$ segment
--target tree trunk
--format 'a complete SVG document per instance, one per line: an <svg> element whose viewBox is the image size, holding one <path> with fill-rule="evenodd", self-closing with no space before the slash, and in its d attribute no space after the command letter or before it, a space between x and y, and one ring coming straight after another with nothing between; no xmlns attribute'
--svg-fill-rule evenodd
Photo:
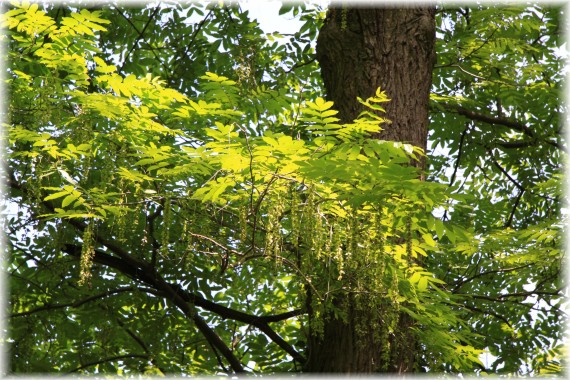
<svg viewBox="0 0 570 380"><path fill-rule="evenodd" d="M386 114L382 115L392 121L375 138L410 143L425 150L427 142L428 106L434 60L435 26L435 11L433 7L398 8L337 8L331 7L317 41L317 55L328 99L334 101L342 122L352 122L364 108L356 99L358 95L364 99L375 94L378 87L386 92L391 101L385 104ZM390 304L385 305L384 310L370 310L366 316L355 306L354 297L348 295L338 303L345 308L347 319L342 320L332 315L325 316L324 332L309 337L307 372L365 372L395 372L402 373L415 371L416 340L411 329L413 322L408 316L400 313L395 330L387 334L377 334L373 331L363 337L355 327L368 319L370 326L382 325L386 315L390 313ZM417 164L421 169L425 169L425 159Z"/></svg>

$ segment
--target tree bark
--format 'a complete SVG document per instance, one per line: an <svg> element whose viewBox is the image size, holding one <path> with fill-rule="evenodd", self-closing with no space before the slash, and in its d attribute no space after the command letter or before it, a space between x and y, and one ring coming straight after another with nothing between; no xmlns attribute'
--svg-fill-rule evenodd
<svg viewBox="0 0 570 380"><path fill-rule="evenodd" d="M378 87L386 92L391 101L385 104L386 114L381 115L392 122L373 138L410 143L425 150L427 143L429 95L435 58L435 9L431 7L385 8L346 8L330 7L317 42L317 55L328 99L334 101L342 122L352 122L365 108L356 100L357 96L365 99L374 95ZM396 329L388 334L376 334L372 331L364 337L356 331L356 317L362 327L362 318L368 319L371 326L382 324L383 316L390 312L390 305L386 305L384 310L370 310L369 315L363 316L361 312L357 313L354 298L349 295L339 303L345 308L347 317L344 321L332 315L325 316L324 333L310 336L308 346L308 360L305 368L306 372L337 372L352 373L395 372L402 373L415 371L416 341L412 331L413 320L400 312ZM426 163L423 159L415 164L424 170Z"/></svg>

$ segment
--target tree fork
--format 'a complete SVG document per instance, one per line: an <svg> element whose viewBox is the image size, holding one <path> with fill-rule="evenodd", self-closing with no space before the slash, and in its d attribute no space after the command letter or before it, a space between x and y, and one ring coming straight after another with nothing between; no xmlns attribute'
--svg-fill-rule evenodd
<svg viewBox="0 0 570 380"><path fill-rule="evenodd" d="M317 41L317 56L328 99L334 101L342 122L352 122L364 109L356 97L366 98L374 95L379 86L392 100L385 104L386 113L382 115L392 122L372 138L408 143L426 150L427 144L429 101L435 55L435 7L382 8L344 7L330 7ZM357 336L354 298L348 295L344 303L347 313L346 321L331 315L325 316L323 335L309 337L309 355L305 370L309 372L411 372L415 370L416 341L412 329L413 321L408 315L400 313L396 328L387 340L371 330L365 338ZM381 310L372 310L365 318L370 321L370 326L383 326L384 316L393 311L387 303ZM423 171L426 166L425 157L415 164Z"/></svg>

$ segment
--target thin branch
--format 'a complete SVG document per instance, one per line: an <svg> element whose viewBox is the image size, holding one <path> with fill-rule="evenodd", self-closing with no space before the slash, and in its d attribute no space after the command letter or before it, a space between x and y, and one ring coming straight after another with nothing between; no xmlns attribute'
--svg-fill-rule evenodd
<svg viewBox="0 0 570 380"><path fill-rule="evenodd" d="M117 72L121 73L124 67L127 62L130 55L136 47L139 42L143 37L146 30L157 13L161 8L160 3L154 10L152 14L150 16L142 30L133 44L131 48L126 55L122 65L121 66Z"/></svg>
<svg viewBox="0 0 570 380"><path fill-rule="evenodd" d="M132 358L136 358L149 359L149 355L139 354L128 354L124 355L118 355L109 357L99 360L87 363L80 366L68 372L71 373L77 372L88 367L93 366L104 363L109 362L125 359Z"/></svg>
<svg viewBox="0 0 570 380"><path fill-rule="evenodd" d="M480 79L487 80L486 78L478 76L467 71L463 69L459 66L460 59L456 59L455 62L450 63L442 65L435 65L434 68L435 69L450 67L458 67L460 70L469 75ZM467 56L463 57L463 61L465 62L478 51L491 41L491 39L496 32L497 32L498 28L495 28L486 40L484 40L482 44L478 47L470 52ZM463 16L467 19L466 15Z"/></svg>
<svg viewBox="0 0 570 380"><path fill-rule="evenodd" d="M505 126L513 129L523 133L529 136L534 138L535 136L534 132L529 128L525 125L515 120L506 117L500 116L494 116L471 110L459 105L447 103L437 103L450 111L454 111L461 115L468 117L470 119L479 121L490 124L496 124Z"/></svg>
<svg viewBox="0 0 570 380"><path fill-rule="evenodd" d="M205 337L212 347L217 356L216 348L220 350L224 356L229 362L232 368L235 373L242 373L246 372L241 363L233 353L231 350L212 329L207 324L198 314L187 311L185 311L186 316L192 318L197 327ZM227 372L220 359L218 358L223 369ZM188 305L187 302L181 305Z"/></svg>
<svg viewBox="0 0 570 380"><path fill-rule="evenodd" d="M521 292L505 294L500 294L496 297L500 299L515 297L525 297L537 295L543 295L562 296L561 291L562 293L563 288L553 291L535 291L537 290L531 291Z"/></svg>
<svg viewBox="0 0 570 380"><path fill-rule="evenodd" d="M126 327L124 323L119 319L121 318L116 318L116 320L119 326L123 328L128 335L148 354L150 354L150 349L149 351L148 347L144 341L130 329Z"/></svg>
<svg viewBox="0 0 570 380"><path fill-rule="evenodd" d="M469 126L467 122L465 128L463 131L460 138L460 142L459 145L457 158L454 166L454 170L450 180L449 186L450 188L453 184L459 167L459 165L463 151L463 146L465 137L469 129Z"/></svg>
<svg viewBox="0 0 570 380"><path fill-rule="evenodd" d="M500 142L495 142L495 145L499 146L506 149L516 149L527 148L534 145L536 143L533 141L513 141L509 142L499 141Z"/></svg>
<svg viewBox="0 0 570 380"><path fill-rule="evenodd" d="M454 288L454 292L453 290L452 293L456 293L457 290L466 283L471 281L477 278L492 274L503 273L514 271L525 268L531 266L531 264L528 264L520 266L517 267L500 269L487 271L478 273L457 283Z"/></svg>
<svg viewBox="0 0 570 380"><path fill-rule="evenodd" d="M294 70L301 67L308 65L316 61L316 54L314 57L301 63L296 63L287 70L286 69L285 73L290 73Z"/></svg>
<svg viewBox="0 0 570 380"><path fill-rule="evenodd" d="M240 252L230 248L224 245L209 237L203 235L190 232L186 232L190 235L194 237L208 241L224 251L228 253L231 253L238 256L243 256L244 254Z"/></svg>
<svg viewBox="0 0 570 380"><path fill-rule="evenodd" d="M212 8L208 13L198 24L196 29L193 33L191 37L191 39L188 45L186 45L187 50L193 45L197 36L197 35L202 28L206 21L209 19L213 12ZM184 53L185 57L189 59L189 57L186 52L185 50Z"/></svg>
<svg viewBox="0 0 570 380"><path fill-rule="evenodd" d="M195 304L185 301L176 290L176 286L168 283L156 272L150 277L153 278L153 285L159 290L165 293L168 299L176 305L183 313L186 317L193 320L198 329L206 339L213 349L218 349L230 364L232 370L236 373L243 373L245 371L241 363L230 349L217 334L198 314L195 309Z"/></svg>
<svg viewBox="0 0 570 380"><path fill-rule="evenodd" d="M117 256L112 255L97 249L95 251L94 262L115 268L125 275L153 286L164 296L171 301L189 318L193 320L200 331L211 345L219 350L229 362L234 372L243 373L245 369L229 348L221 339L194 310L194 306L200 306L221 316L233 319L256 326L300 363L306 360L270 328L266 321L258 317L230 309L207 300L197 295L186 292L177 284L169 284L149 264L134 257L122 247L96 233L93 239ZM81 255L81 246L70 244L66 244L62 251L79 258ZM84 231L86 227L84 223L74 219L67 221L80 231ZM50 211L54 209L52 202L42 202ZM10 186L21 189L21 184L16 181Z"/></svg>
<svg viewBox="0 0 570 380"><path fill-rule="evenodd" d="M216 346L212 346L212 351L213 349L214 354L219 365L225 373L230 373L230 372L226 367L224 364L222 359L215 347Z"/></svg>
<svg viewBox="0 0 570 380"><path fill-rule="evenodd" d="M494 296L479 295L471 294L457 294L468 298L479 299L496 302L513 302L519 304L522 302L511 301L510 298L519 298L533 296L538 295L561 296L561 289L557 289L559 290L548 292L550 291L534 291L522 292L503 294L498 294Z"/></svg>
<svg viewBox="0 0 570 380"><path fill-rule="evenodd" d="M99 242L118 255L120 258L114 257L103 252L96 250L94 260L96 262L102 258L107 262L115 264L117 269L121 268L120 271L137 279L143 281L161 291L189 318L193 320L200 331L206 338L210 345L219 349L229 362L235 372L240 373L245 372L242 365L231 351L219 337L195 311L189 304L180 297L174 289L176 286L166 283L158 273L148 264L135 259L122 248L102 237L98 234L94 234L95 241ZM64 251L80 258L81 247L69 244L64 247ZM83 223L73 220L69 222L81 229L85 228Z"/></svg>
<svg viewBox="0 0 570 380"><path fill-rule="evenodd" d="M157 208L154 213L146 217L146 222L145 229L148 239L150 239L152 248L151 263L151 268L156 268L156 264L159 253L160 253L161 245L157 240L154 233L155 231L155 221L161 214L164 208L164 204L159 204Z"/></svg>
<svg viewBox="0 0 570 380"><path fill-rule="evenodd" d="M513 178L512 177L507 171L507 170L502 167L495 158L491 151L487 149L487 152L489 155L492 162L499 170L504 175L508 178L510 182L514 184L522 193L526 190L524 186L523 186Z"/></svg>
<svg viewBox="0 0 570 380"><path fill-rule="evenodd" d="M146 291L142 289L134 286L132 287L122 288L108 291L95 295L73 302L61 304L53 304L47 303L42 306L38 307L34 309L23 312L11 314L7 317L11 318L25 316L33 314L38 312L45 311L49 311L58 309L71 307L76 308L86 303L94 301L111 296L111 295L139 290Z"/></svg>
<svg viewBox="0 0 570 380"><path fill-rule="evenodd" d="M513 221L514 215L519 204L523 194L524 194L525 190L523 189L524 190L520 190L519 193L516 198L512 209L508 219L504 226L504 228L506 228L510 227Z"/></svg>
<svg viewBox="0 0 570 380"><path fill-rule="evenodd" d="M175 60L175 67L173 67L172 72L176 71L178 66L184 62L190 62L193 60L189 57L188 52L195 42L196 38L198 34L201 30L206 21L209 19L213 12L213 9L208 12L208 13L198 24L190 39L189 43L185 45L185 49L182 50L180 59ZM176 55L180 54L178 49L175 50Z"/></svg>
<svg viewBox="0 0 570 380"><path fill-rule="evenodd" d="M543 199L550 201L558 202L558 198L553 198L546 195L541 194L536 191L523 187L520 183L516 182L508 173L494 158L491 152L489 147L486 145L482 145L490 156L494 164L502 173L506 175L511 182L520 190L526 192ZM491 182L493 181L486 172L485 168L478 164L475 166L483 173L484 177L487 181Z"/></svg>
<svg viewBox="0 0 570 380"><path fill-rule="evenodd" d="M460 305L460 307L484 314L487 314L492 316L502 321L512 328L511 324L506 318L499 314L493 311L489 310L485 310L478 308L474 306L464 305Z"/></svg>
<svg viewBox="0 0 570 380"><path fill-rule="evenodd" d="M196 294L187 291L177 284L168 284L158 275L154 276L130 266L119 259L99 250L95 250L94 262L115 268L120 272L126 275L148 284L160 291L159 295L164 296L172 300L180 298L177 302L190 303L194 305L216 314L223 318L230 319L253 325L263 332L297 361L304 363L305 359L290 345L271 329L268 323L272 322L276 322L303 314L302 310L296 310L272 316L256 316L231 309L208 300ZM74 256L80 257L81 247L67 244L64 250L65 252Z"/></svg>
<svg viewBox="0 0 570 380"><path fill-rule="evenodd" d="M477 75L468 71L463 68L458 64L452 64L448 66L451 67L455 67L457 68L464 73L473 77L479 79L486 81L488 80L487 78Z"/></svg>
<svg viewBox="0 0 570 380"><path fill-rule="evenodd" d="M299 309L275 315L262 316L256 317L259 321L266 323L274 322L278 322L284 320L304 314L304 310Z"/></svg>
<svg viewBox="0 0 570 380"><path fill-rule="evenodd" d="M500 116L495 116L471 110L456 104L444 103L437 103L446 109L457 113L473 120L480 121L487 124L497 125L501 125L512 129L522 133L534 139L538 139L533 130L523 123L508 117ZM560 143L544 139L543 140L544 142L559 149L564 150L564 147L560 145Z"/></svg>

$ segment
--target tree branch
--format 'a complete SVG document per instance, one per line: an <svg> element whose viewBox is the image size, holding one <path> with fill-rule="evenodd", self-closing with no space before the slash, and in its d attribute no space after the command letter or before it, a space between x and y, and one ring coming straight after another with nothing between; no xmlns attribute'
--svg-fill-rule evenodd
<svg viewBox="0 0 570 380"><path fill-rule="evenodd" d="M313 58L307 60L301 63L296 63L287 70L284 72L287 73L287 74L298 68L308 65L316 61L316 55L314 55Z"/></svg>
<svg viewBox="0 0 570 380"><path fill-rule="evenodd" d="M80 366L68 372L71 373L77 372L88 367L108 362L131 358L137 358L148 359L149 357L148 355L140 354L128 354L124 355L118 355L109 357L99 360L87 363Z"/></svg>
<svg viewBox="0 0 570 380"><path fill-rule="evenodd" d="M480 309L474 306L464 305L460 305L460 306L466 309L484 314L487 314L493 316L498 319L502 321L512 328L511 324L506 318L499 314L493 311Z"/></svg>
<svg viewBox="0 0 570 380"><path fill-rule="evenodd" d="M196 312L190 307L189 303L215 313L224 318L228 318L253 325L263 332L296 360L301 363L305 363L305 358L301 355L288 343L279 336L267 323L280 320L302 314L299 310L286 313L276 316L270 316L262 317L254 316L219 305L182 289L180 285L167 283L150 264L135 258L122 247L96 233L93 239L118 256L118 258L100 250L95 250L94 262L115 268L127 276L152 286L173 303L188 317L192 319L211 345L219 350L229 362L236 373L244 372L243 367L230 349ZM63 251L79 259L81 255L81 247L73 244L66 244ZM87 227L79 220L71 219L67 221L81 232ZM14 176L10 172L10 187L21 189L21 184L16 181ZM53 212L53 207L50 202L42 202L45 206Z"/></svg>
<svg viewBox="0 0 570 380"><path fill-rule="evenodd" d="M510 298L519 298L532 296L536 295L540 295L561 296L561 289L557 289L559 290L548 292L550 291L534 291L522 292L503 294L498 294L494 296L479 295L471 294L457 294L468 298L479 299L496 302L514 302L510 300ZM515 302L516 303L520 304L520 302Z"/></svg>
<svg viewBox="0 0 570 380"><path fill-rule="evenodd" d="M263 316L255 317L259 320L264 323L277 322L291 318L297 316L304 314L304 312L300 309L296 309L298 310L295 310L279 314L266 316Z"/></svg>
<svg viewBox="0 0 570 380"><path fill-rule="evenodd" d="M522 197L525 191L526 190L523 189L519 191L519 193L516 198L512 209L508 219L504 226L504 228L507 228L511 226L514 216L514 215Z"/></svg>
<svg viewBox="0 0 570 380"><path fill-rule="evenodd" d="M95 295L73 302L61 304L53 304L47 303L42 306L38 307L34 309L23 312L11 314L7 317L11 318L25 316L33 314L38 312L45 311L53 310L63 308L72 307L76 308L86 303L94 301L116 294L138 290L145 291L144 289L133 286L133 287L122 288L108 291Z"/></svg>
<svg viewBox="0 0 570 380"><path fill-rule="evenodd" d="M118 12L120 16L124 18L127 23L134 29L139 36L141 36L141 32L138 29L128 17L122 12L120 8L115 6L114 9Z"/></svg>
<svg viewBox="0 0 570 380"><path fill-rule="evenodd" d="M459 166L463 150L463 146L465 137L469 129L468 124L467 122L465 128L463 131L460 138L460 142L458 150L458 155L454 166L454 170L450 180L449 187L453 185Z"/></svg>
<svg viewBox="0 0 570 380"><path fill-rule="evenodd" d="M517 267L500 269L487 271L479 273L476 274L470 277L460 281L456 284L452 293L456 293L458 289L466 283L483 276L492 274L509 272L514 271L525 268L531 266L531 264L527 264L525 265L519 266Z"/></svg>
<svg viewBox="0 0 570 380"><path fill-rule="evenodd" d="M150 349L149 351L148 347L144 341L130 329L117 317L115 319L120 327L122 327L125 331L147 354L150 354Z"/></svg>
<svg viewBox="0 0 570 380"><path fill-rule="evenodd" d="M529 141L512 141L508 142L502 141L501 141L493 143L496 145L506 149L519 149L531 147L534 143L535 142Z"/></svg>
<svg viewBox="0 0 570 380"><path fill-rule="evenodd" d="M150 16L143 28L144 29L140 32L137 31L139 34L137 38L133 44L131 48L125 56L123 63L117 72L121 73L124 67L127 62L129 57L132 52L136 47L140 40L142 39L145 32L148 27L153 20L158 11L161 7L158 5ZM126 16L120 12L120 14L124 17Z"/></svg>
<svg viewBox="0 0 570 380"><path fill-rule="evenodd" d="M159 294L171 300L180 299L174 303L181 302L187 305L189 303L214 313L221 317L234 320L255 326L277 344L297 361L301 363L305 363L305 358L301 355L288 343L284 340L269 326L268 322L275 322L279 321L302 314L302 310L296 310L272 316L255 316L225 307L208 300L198 295L186 291L180 285L167 283L159 276L150 275L145 271L141 271L127 264L120 258L115 257L96 249L94 258L94 262L115 268L120 272L130 277L148 284L159 290ZM75 245L67 244L63 251L73 256L80 257L81 247ZM200 322L200 326L205 329L204 322ZM185 307L180 310L185 311ZM220 350L223 354L225 350ZM208 334L212 337L211 333Z"/></svg>
<svg viewBox="0 0 570 380"><path fill-rule="evenodd" d="M480 121L487 124L500 125L507 127L522 133L534 139L537 138L533 130L526 125L516 120L507 117L499 116L494 116L471 110L456 104L446 103L437 103L449 111L455 112L472 120ZM545 139L544 142L557 148L563 150L563 147L557 142L550 141Z"/></svg>
<svg viewBox="0 0 570 380"><path fill-rule="evenodd" d="M191 232L186 232L190 235L199 239L205 240L211 243L227 253L230 253L239 256L244 256L244 254L240 252L226 246L207 236Z"/></svg>
<svg viewBox="0 0 570 380"><path fill-rule="evenodd" d="M483 122L489 124L496 124L504 126L516 130L525 134L531 137L536 137L533 131L525 125L515 120L506 117L500 116L494 116L471 110L466 108L459 105L447 103L438 103L446 109L453 111L470 119Z"/></svg>
<svg viewBox="0 0 570 380"><path fill-rule="evenodd" d="M192 35L189 43L184 46L182 50L181 54L179 53L180 49L175 49L175 55L180 55L180 59L176 59L174 62L174 66L172 69L173 74L183 62L192 62L193 60L188 54L188 52L195 42L196 38L198 34L201 30L206 21L209 19L213 12L211 9L206 16L198 23Z"/></svg>
<svg viewBox="0 0 570 380"><path fill-rule="evenodd" d="M199 22L196 28L191 37L190 41L184 50L183 53L184 56L181 58L184 58L188 60L191 60L189 56L188 55L188 50L193 46L197 36L200 31L207 20L209 19L213 12L213 10L210 10L206 16ZM180 62L184 60L182 60L177 61Z"/></svg>
<svg viewBox="0 0 570 380"><path fill-rule="evenodd" d="M493 164L498 168L500 172L508 178L510 182L514 184L520 191L524 191L526 190L524 186L523 186L513 178L512 177L507 171L507 170L502 167L495 158L491 151L487 149L487 152L489 155Z"/></svg>
<svg viewBox="0 0 570 380"><path fill-rule="evenodd" d="M211 346L217 348L229 362L234 372L239 373L244 372L243 366L228 347L221 339L196 312L192 306L179 295L176 289L178 286L168 284L159 274L147 265L144 265L133 258L125 252L118 246L120 258L114 257L106 253L99 250L95 250L94 262L98 262L118 269L123 273L135 279L145 282L154 287L179 308L185 316L194 321L196 326L206 339ZM67 243L63 251L77 257L81 256L81 247ZM105 240L95 234L95 241Z"/></svg>

